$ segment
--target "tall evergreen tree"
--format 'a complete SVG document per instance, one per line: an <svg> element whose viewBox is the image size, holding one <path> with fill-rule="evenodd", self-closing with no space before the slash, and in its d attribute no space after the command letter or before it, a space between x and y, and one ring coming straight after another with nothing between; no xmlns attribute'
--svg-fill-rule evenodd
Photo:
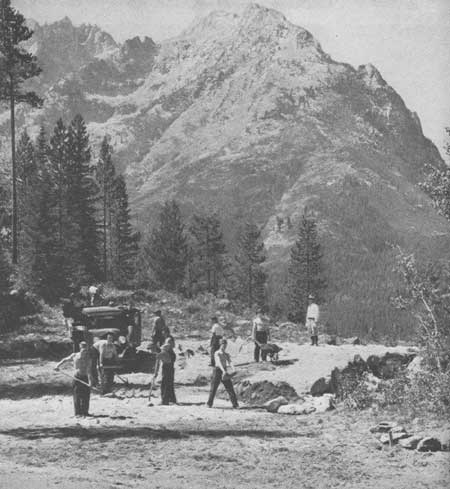
<svg viewBox="0 0 450 489"><path fill-rule="evenodd" d="M22 47L21 43L30 39L33 33L26 25L25 17L12 7L10 0L0 0L0 56L1 62L0 85L0 100L8 101L10 108L11 140L12 182L12 197L13 201L12 210L12 261L15 265L18 260L18 215L17 182L15 127L15 104L23 102L35 107L39 106L42 102L35 92L22 90L22 86L25 81L38 75L41 71L37 63L37 59Z"/></svg>
<svg viewBox="0 0 450 489"><path fill-rule="evenodd" d="M241 230L238 240L238 249L236 257L236 261L238 265L238 272L241 276L242 293L249 308L256 304L262 308L266 303L265 291L266 275L261 265L266 260L264 244L261 238L261 232L255 223L247 222Z"/></svg>
<svg viewBox="0 0 450 489"><path fill-rule="evenodd" d="M185 234L184 225L179 206L175 200L166 201L159 215L158 222L150 235L145 247L145 253L148 258L156 283L160 286L169 291L179 291L183 284L187 262L187 240Z"/></svg>
<svg viewBox="0 0 450 489"><path fill-rule="evenodd" d="M112 197L113 201L112 224L112 229L111 229L113 249L112 274L113 282L118 286L125 286L129 285L134 281L136 269L136 261L138 250L138 242L139 238L138 234L133 231L131 224L128 196L125 180L123 175L118 175L114 181Z"/></svg>
<svg viewBox="0 0 450 489"><path fill-rule="evenodd" d="M25 222L30 220L30 214L34 214L34 193L36 189L37 181L37 168L35 160L34 145L27 133L25 130L21 135L18 145L16 154L18 183L18 237L19 249L18 254L19 258L23 256L29 246L29 238Z"/></svg>
<svg viewBox="0 0 450 489"><path fill-rule="evenodd" d="M49 173L54 191L53 202L55 206L57 223L57 236L61 248L65 248L70 237L66 235L69 222L69 218L67 214L68 182L69 152L69 135L68 130L61 118L57 122L50 140L48 151L48 156L50 163L50 173Z"/></svg>
<svg viewBox="0 0 450 489"><path fill-rule="evenodd" d="M304 320L307 306L307 298L309 294L313 294L319 301L326 286L322 270L322 253L317 231L317 225L314 219L304 214L301 219L297 239L290 251L290 259L288 271L288 315L291 320L300 321Z"/></svg>
<svg viewBox="0 0 450 489"><path fill-rule="evenodd" d="M70 124L69 131L69 162L67 174L67 211L70 222L74 225L74 234L70 239L74 246L75 259L78 266L75 281L95 280L100 277L99 264L98 239L98 231L96 219L96 205L98 188L90 168L91 151L89 144L89 138L84 120L81 115L77 115Z"/></svg>
<svg viewBox="0 0 450 489"><path fill-rule="evenodd" d="M226 248L224 243L220 220L215 214L209 215L193 215L189 231L192 238L192 259L195 265L195 272L198 280L201 284L202 288L217 295L219 287L219 281L222 275L224 265L223 258L226 252Z"/></svg>
<svg viewBox="0 0 450 489"><path fill-rule="evenodd" d="M99 158L96 168L96 177L98 185L100 189L100 232L102 244L101 248L103 280L107 281L112 278L112 238L112 223L113 203L115 187L115 168L112 159L112 148L109 143L108 137L105 136L102 142Z"/></svg>

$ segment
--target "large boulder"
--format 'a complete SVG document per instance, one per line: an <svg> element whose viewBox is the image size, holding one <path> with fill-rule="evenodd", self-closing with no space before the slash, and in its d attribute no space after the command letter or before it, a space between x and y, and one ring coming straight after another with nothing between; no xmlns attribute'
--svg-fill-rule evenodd
<svg viewBox="0 0 450 489"><path fill-rule="evenodd" d="M311 387L310 392L312 396L321 396L324 394L328 393L332 393L331 381L331 377L324 378L326 377L322 377L315 381Z"/></svg>
<svg viewBox="0 0 450 489"><path fill-rule="evenodd" d="M419 442L417 446L417 450L423 452L431 452L438 451L442 450L442 446L440 440L434 437L425 437Z"/></svg>
<svg viewBox="0 0 450 489"><path fill-rule="evenodd" d="M296 401L299 397L294 388L289 384L285 382L277 382L273 383L269 381L263 381L251 382L248 380L243 380L245 381L236 384L236 391L240 399L247 404L260 406L277 397L282 396L291 402Z"/></svg>

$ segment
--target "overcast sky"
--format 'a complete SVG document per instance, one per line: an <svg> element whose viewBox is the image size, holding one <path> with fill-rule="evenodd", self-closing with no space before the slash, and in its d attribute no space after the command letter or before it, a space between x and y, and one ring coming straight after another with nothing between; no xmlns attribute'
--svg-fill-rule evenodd
<svg viewBox="0 0 450 489"><path fill-rule="evenodd" d="M356 66L370 62L376 66L388 83L394 87L404 99L408 107L419 114L425 134L436 143L441 153L445 138L444 127L450 125L450 0L259 0L260 4L280 10L290 21L307 29L318 39L325 51L338 61L344 61ZM184 29L197 17L201 17L214 10L241 11L249 1L244 0L12 0L12 4L26 16L34 19L41 23L58 20L67 15L76 24L86 23L97 24L110 33L118 41L137 35L147 35L158 41L174 36Z"/></svg>

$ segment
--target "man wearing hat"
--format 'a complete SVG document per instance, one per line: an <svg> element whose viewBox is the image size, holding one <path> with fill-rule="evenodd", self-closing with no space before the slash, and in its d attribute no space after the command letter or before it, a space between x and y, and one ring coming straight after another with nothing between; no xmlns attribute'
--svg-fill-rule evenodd
<svg viewBox="0 0 450 489"><path fill-rule="evenodd" d="M306 320L305 324L307 328L310 333L311 339L311 346L318 346L318 328L319 312L319 308L315 301L315 297L311 293L308 297L308 304L306 316Z"/></svg>
<svg viewBox="0 0 450 489"><path fill-rule="evenodd" d="M169 336L161 347L161 351L158 355L154 376L154 380L157 378L160 365L162 374L161 383L161 405L169 405L169 403L177 403L174 387L174 379L176 355L174 351L175 342L173 337Z"/></svg>
<svg viewBox="0 0 450 489"><path fill-rule="evenodd" d="M156 316L153 323L152 337L152 341L153 345L157 351L160 351L160 347L164 344L166 339L170 336L170 332L168 327L167 327L161 310L156 310L154 313Z"/></svg>
<svg viewBox="0 0 450 489"><path fill-rule="evenodd" d="M80 352L74 353L63 359L55 366L55 370L59 370L60 366L69 361L73 360L74 370L75 370L72 387L73 391L73 397L75 416L88 416L89 414L90 391L89 380L88 376L91 368L91 356L89 352L87 342L83 341L79 342Z"/></svg>

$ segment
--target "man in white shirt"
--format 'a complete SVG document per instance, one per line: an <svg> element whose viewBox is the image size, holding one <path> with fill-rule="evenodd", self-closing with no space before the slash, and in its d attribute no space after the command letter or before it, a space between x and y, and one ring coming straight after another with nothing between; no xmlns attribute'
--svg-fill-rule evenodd
<svg viewBox="0 0 450 489"><path fill-rule="evenodd" d="M220 341L220 347L215 353L215 364L211 381L211 385L209 398L207 404L208 407L212 407L217 389L221 381L229 395L233 408L237 409L239 406L230 375L229 368L234 372L234 368L232 364L230 355L226 351L227 341L224 337Z"/></svg>
<svg viewBox="0 0 450 489"><path fill-rule="evenodd" d="M253 321L252 334L253 341L255 342L254 357L255 362L259 362L260 352L261 354L261 360L266 362L267 356L267 350L261 347L261 345L266 345L270 337L269 327L267 323L263 320L262 316L262 312L259 308Z"/></svg>
<svg viewBox="0 0 450 489"><path fill-rule="evenodd" d="M306 321L305 323L307 328L310 333L311 339L311 346L318 346L318 327L319 313L319 309L318 305L314 301L314 297L311 293L308 297L308 306L306 316Z"/></svg>
<svg viewBox="0 0 450 489"><path fill-rule="evenodd" d="M117 364L119 360L116 347L114 343L114 335L108 332L106 340L100 340L93 344L93 348L98 352L98 361L102 392L104 394L111 391L114 380L114 369L107 367L111 367Z"/></svg>
<svg viewBox="0 0 450 489"><path fill-rule="evenodd" d="M213 316L211 319L212 323L211 335L210 346L210 355L211 359L210 362L210 366L215 366L215 351L219 350L220 344L220 340L224 337L224 332L222 326L220 325L217 317Z"/></svg>

